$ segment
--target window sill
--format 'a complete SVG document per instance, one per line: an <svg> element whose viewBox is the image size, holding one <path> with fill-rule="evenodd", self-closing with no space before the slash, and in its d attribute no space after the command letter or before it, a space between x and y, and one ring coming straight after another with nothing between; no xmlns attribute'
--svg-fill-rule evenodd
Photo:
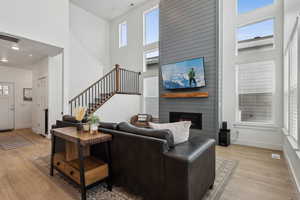
<svg viewBox="0 0 300 200"><path fill-rule="evenodd" d="M291 136L286 136L288 141L293 149L293 150L298 151L299 151L299 146L296 140Z"/></svg>
<svg viewBox="0 0 300 200"><path fill-rule="evenodd" d="M247 122L237 122L233 124L234 129L235 128L252 129L269 130L274 131L278 131L279 129L279 127L271 123L263 123Z"/></svg>
<svg viewBox="0 0 300 200"><path fill-rule="evenodd" d="M284 128L282 128L282 131L283 135L288 136L289 136L288 131Z"/></svg>

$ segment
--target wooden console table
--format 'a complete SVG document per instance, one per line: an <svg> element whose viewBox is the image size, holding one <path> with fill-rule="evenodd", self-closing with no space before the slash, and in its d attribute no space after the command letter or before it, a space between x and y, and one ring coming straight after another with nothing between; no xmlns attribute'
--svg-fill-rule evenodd
<svg viewBox="0 0 300 200"><path fill-rule="evenodd" d="M52 137L51 158L50 175L53 176L53 171L55 169L67 177L73 182L80 187L81 191L81 199L86 200L86 189L90 186L96 183L105 179L107 180L108 189L111 191L112 189L111 172L111 156L110 141L112 140L112 136L108 134L99 133L92 135L87 132L80 132L74 127L64 127L66 128L51 129ZM107 163L104 162L90 155L90 145L100 144L101 143L105 144L105 148ZM56 152L56 141L57 137L63 139L66 145L65 152Z"/></svg>

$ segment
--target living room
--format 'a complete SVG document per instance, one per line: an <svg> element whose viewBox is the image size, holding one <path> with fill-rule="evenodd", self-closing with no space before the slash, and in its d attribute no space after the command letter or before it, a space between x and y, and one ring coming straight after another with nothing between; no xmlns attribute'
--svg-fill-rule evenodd
<svg viewBox="0 0 300 200"><path fill-rule="evenodd" d="M0 149L2 165L0 171L3 176L0 182L3 187L0 193L3 199L136 199L186 199L229 200L240 199L298 199L300 175L298 116L298 49L300 4L292 0L261 0L257 1L237 0L222 1L198 0L154 0L110 1L54 0L41 3L34 0L23 2L12 0L3 4L0 9L0 35L24 38L60 48L63 52L61 82L49 82L49 106L48 133L45 138L30 129L17 129L0 133L0 147L3 136L12 134L19 135L30 141L28 145L21 145L9 150ZM1 67L7 64L0 61Z"/></svg>

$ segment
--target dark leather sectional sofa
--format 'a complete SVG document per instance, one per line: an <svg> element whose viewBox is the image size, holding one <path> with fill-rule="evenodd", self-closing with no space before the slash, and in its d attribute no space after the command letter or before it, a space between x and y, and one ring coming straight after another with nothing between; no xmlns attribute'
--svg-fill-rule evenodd
<svg viewBox="0 0 300 200"><path fill-rule="evenodd" d="M187 142L175 145L172 133L168 130L158 130L138 128L128 123L124 122L119 124L109 123L100 123L99 130L113 135L113 140L111 145L112 151L112 168L114 185L123 187L147 200L201 200L208 190L213 187L215 176L215 141L212 139L207 139L200 137L196 137L190 138ZM67 122L58 121L55 127L76 126L76 124ZM93 148L94 154L101 155L101 148Z"/></svg>
<svg viewBox="0 0 300 200"><path fill-rule="evenodd" d="M155 200L201 200L208 190L213 186L215 178L215 141L211 139L206 139L199 137L194 137L186 142L175 146L172 133L168 130L158 130L138 128L128 123L124 122L119 124L114 124L102 123L98 129L103 132L113 134L112 148L113 168L114 180L115 184L119 185L141 195L146 199Z"/></svg>

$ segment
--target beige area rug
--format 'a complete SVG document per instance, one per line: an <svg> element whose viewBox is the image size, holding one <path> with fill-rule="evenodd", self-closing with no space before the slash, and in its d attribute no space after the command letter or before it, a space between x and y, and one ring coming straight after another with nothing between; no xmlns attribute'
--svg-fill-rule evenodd
<svg viewBox="0 0 300 200"><path fill-rule="evenodd" d="M0 148L2 148L4 150L8 150L15 149L17 148L26 146L34 144L31 141L22 136L15 134L3 134L2 136L0 132Z"/></svg>
<svg viewBox="0 0 300 200"><path fill-rule="evenodd" d="M226 160L221 158L217 158L216 163L216 177L214 187L213 189L208 191L206 195L202 200L219 200L223 192L225 187L230 179L230 178L238 164L238 161ZM79 188L74 185L63 176L55 171L54 177L49 177L50 159L50 155L45 157L40 157L33 160L33 162L38 168L40 170L47 176L53 180L53 182L69 194L75 199L80 199L80 195ZM87 199L90 200L142 200L142 198L131 194L127 192L122 188L118 187L113 187L113 191L109 192L106 188L105 183L96 186L92 188L87 191Z"/></svg>

